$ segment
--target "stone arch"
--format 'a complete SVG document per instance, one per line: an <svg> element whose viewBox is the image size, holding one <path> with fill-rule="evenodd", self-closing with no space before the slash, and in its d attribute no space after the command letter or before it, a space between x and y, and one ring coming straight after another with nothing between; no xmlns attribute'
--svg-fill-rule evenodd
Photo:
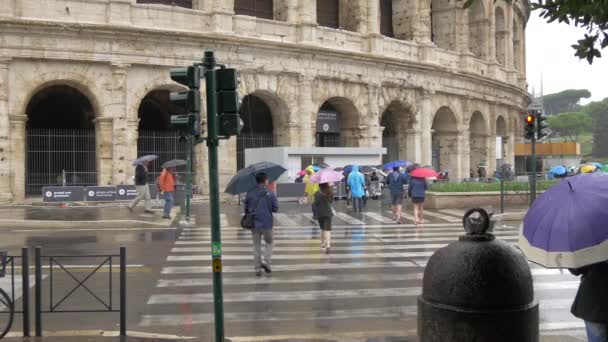
<svg viewBox="0 0 608 342"><path fill-rule="evenodd" d="M485 165L487 175L489 144L489 134L487 122L482 113L476 110L471 116L469 123L469 129L470 165L471 170L473 171L474 177L478 176L477 170L481 165Z"/></svg>
<svg viewBox="0 0 608 342"><path fill-rule="evenodd" d="M97 114L90 98L69 82L54 81L46 83L42 86L36 88L35 92L31 94L25 108L25 113L28 119L26 126L26 144L25 195L39 195L42 187L50 185L97 185L97 151L95 121Z"/></svg>
<svg viewBox="0 0 608 342"><path fill-rule="evenodd" d="M434 169L442 171L448 171L451 173L457 173L458 163L458 122L455 114L450 107L444 106L438 109L433 118L432 125L432 162Z"/></svg>
<svg viewBox="0 0 608 342"><path fill-rule="evenodd" d="M41 91L54 86L66 86L74 89L86 97L89 102L96 117L103 116L99 99L95 94L90 87L81 81L86 79L81 75L70 75L72 76L57 79L55 74L43 74L39 79L40 83L31 88L29 92L24 96L22 105L20 103L23 112L27 113L27 107L30 103L33 97Z"/></svg>
<svg viewBox="0 0 608 342"><path fill-rule="evenodd" d="M355 32L359 31L362 21L362 17L366 10L365 5L358 1L336 0L316 0L317 25L337 29L341 29Z"/></svg>
<svg viewBox="0 0 608 342"><path fill-rule="evenodd" d="M487 59L488 42L489 22L488 17L486 14L486 6L483 0L473 1L472 6L467 10L468 18L468 31L469 51L478 58L485 60Z"/></svg>
<svg viewBox="0 0 608 342"><path fill-rule="evenodd" d="M505 67L506 63L507 42L508 32L506 26L505 16L503 8L498 5L495 10L495 39L496 49L495 51L496 61Z"/></svg>
<svg viewBox="0 0 608 342"><path fill-rule="evenodd" d="M169 160L176 159L186 159L186 148L183 142L180 142L179 133L170 127L170 116L185 114L182 108L177 107L171 104L170 99L170 93L184 90L185 88L176 84L163 84L149 91L146 95L141 98L137 112L138 121L137 136L137 156L152 154L159 156L159 159L149 165L149 173L150 177L149 181L153 181L156 176L160 175L162 163Z"/></svg>
<svg viewBox="0 0 608 342"><path fill-rule="evenodd" d="M257 90L247 95L243 98L240 110L240 115L244 125L243 129L237 137L237 170L246 166L245 153L245 149L271 147L276 146L276 123L273 118L280 116L276 113L282 110L286 110L286 106L282 102L276 95L266 91L261 91Z"/></svg>
<svg viewBox="0 0 608 342"><path fill-rule="evenodd" d="M351 147L356 147L360 146L360 114L355 105L351 100L345 97L331 97L323 102L318 111L316 122L316 146L325 147L334 147L338 146Z"/></svg>
<svg viewBox="0 0 608 342"><path fill-rule="evenodd" d="M387 149L387 153L383 157L383 162L395 160L404 160L408 158L407 153L407 131L413 129L414 121L414 117L411 107L398 100L395 100L390 102L386 108L382 113L380 117L380 125L382 128L382 146Z"/></svg>

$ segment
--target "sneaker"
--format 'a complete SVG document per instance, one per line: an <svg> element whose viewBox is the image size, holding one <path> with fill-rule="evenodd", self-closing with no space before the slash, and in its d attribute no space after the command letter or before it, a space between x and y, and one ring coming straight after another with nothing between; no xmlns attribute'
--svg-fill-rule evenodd
<svg viewBox="0 0 608 342"><path fill-rule="evenodd" d="M147 209L143 212L148 213L150 213L151 214L155 212L149 209Z"/></svg>
<svg viewBox="0 0 608 342"><path fill-rule="evenodd" d="M162 218L167 219L171 219L171 217L166 215L163 215Z"/></svg>
<svg viewBox="0 0 608 342"><path fill-rule="evenodd" d="M267 264L262 264L261 266L264 270L266 273L270 274L272 271L270 267L271 266L265 265Z"/></svg>
<svg viewBox="0 0 608 342"><path fill-rule="evenodd" d="M328 247L330 246L326 247L325 252L326 254L330 254L330 247Z"/></svg>
<svg viewBox="0 0 608 342"><path fill-rule="evenodd" d="M261 272L263 271L259 270L255 272L255 276L257 277L261 277L263 273Z"/></svg>

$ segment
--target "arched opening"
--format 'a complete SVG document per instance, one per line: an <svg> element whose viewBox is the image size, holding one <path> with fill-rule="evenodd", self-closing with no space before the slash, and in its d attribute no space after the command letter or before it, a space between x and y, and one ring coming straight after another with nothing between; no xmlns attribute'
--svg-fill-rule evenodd
<svg viewBox="0 0 608 342"><path fill-rule="evenodd" d="M390 37L395 37L393 26L393 0L379 0L380 18L380 33L385 36Z"/></svg>
<svg viewBox="0 0 608 342"><path fill-rule="evenodd" d="M317 5L316 9L317 17L317 24L320 26L356 32L359 30L361 23L361 18L363 17L366 10L362 4L358 1L332 0L317 0Z"/></svg>
<svg viewBox="0 0 608 342"><path fill-rule="evenodd" d="M27 157L25 186L27 195L40 195L42 187L50 185L67 185L84 186L97 184L96 141L94 122L95 114L93 107L89 99L76 88L66 85L53 85L38 91L30 100L26 109L26 114L28 118L26 129L26 145Z"/></svg>
<svg viewBox="0 0 608 342"><path fill-rule="evenodd" d="M318 25L322 26L336 29L340 27L340 11L339 0L316 0L316 7L317 21Z"/></svg>
<svg viewBox="0 0 608 342"><path fill-rule="evenodd" d="M488 142L489 134L488 134L486 122L483 116L480 112L474 112L470 120L469 130L470 132L469 140L470 146L470 167L475 177L477 177L477 170L481 165L485 165L487 169L488 161Z"/></svg>
<svg viewBox="0 0 608 342"><path fill-rule="evenodd" d="M234 8L235 14L240 15L244 15L266 19L272 20L274 16L273 0L234 0Z"/></svg>
<svg viewBox="0 0 608 342"><path fill-rule="evenodd" d="M384 128L382 132L382 146L387 149L387 153L383 157L383 163L395 160L407 160L407 150L406 146L407 142L406 137L407 130L412 128L413 125L411 111L398 101L393 101L387 108L381 116L380 126Z"/></svg>
<svg viewBox="0 0 608 342"><path fill-rule="evenodd" d="M458 141L457 122L454 113L447 107L441 107L436 113L433 120L432 129L432 165L435 170L444 171L457 172L456 168L458 159Z"/></svg>
<svg viewBox="0 0 608 342"><path fill-rule="evenodd" d="M321 147L359 147L359 124L358 120L359 116L358 112L352 102L345 98L336 97L325 101L318 111L316 122L316 146Z"/></svg>
<svg viewBox="0 0 608 342"><path fill-rule="evenodd" d="M456 51L456 37L453 29L456 25L456 18L453 3L449 1L435 0L431 0L430 2L431 22L431 41L439 48L452 51Z"/></svg>
<svg viewBox="0 0 608 342"><path fill-rule="evenodd" d="M515 16L513 19L513 68L519 72L522 65L522 53L521 40L521 36L520 32L523 32L523 27L520 31L519 22Z"/></svg>
<svg viewBox="0 0 608 342"><path fill-rule="evenodd" d="M274 128L272 114L271 110L267 103L261 98L253 93L244 97L240 109L240 115L243 122L244 126L241 132L237 137L237 171L245 167L245 149L256 148L271 147L275 146Z"/></svg>
<svg viewBox="0 0 608 342"><path fill-rule="evenodd" d="M506 47L508 31L506 29L504 12L501 7L497 7L495 14L495 33L496 55L496 59L498 63L504 66L506 62L506 55L507 45Z"/></svg>
<svg viewBox="0 0 608 342"><path fill-rule="evenodd" d="M192 4L194 0L137 0L136 3L145 4L158 4L171 6L175 6L192 9L193 8Z"/></svg>
<svg viewBox="0 0 608 342"><path fill-rule="evenodd" d="M153 181L160 175L162 163L169 160L176 159L186 159L186 147L183 142L179 142L179 132L170 127L170 115L176 115L185 114L182 108L177 107L171 104L169 97L170 90L153 90L146 95L142 100L139 107L138 112L139 123L138 128L138 138L137 142L138 156L141 156L150 154L160 156L157 160L149 165L149 182Z"/></svg>
<svg viewBox="0 0 608 342"><path fill-rule="evenodd" d="M506 144L507 134L506 121L502 116L498 116L496 123L496 162L497 168L501 166L505 161L506 157L506 148L505 150Z"/></svg>
<svg viewBox="0 0 608 342"><path fill-rule="evenodd" d="M468 11L468 27L469 33L468 37L469 41L469 51L478 58L483 59L487 59L486 50L487 52L488 26L488 20L485 14L483 1L479 0L473 2L473 4Z"/></svg>

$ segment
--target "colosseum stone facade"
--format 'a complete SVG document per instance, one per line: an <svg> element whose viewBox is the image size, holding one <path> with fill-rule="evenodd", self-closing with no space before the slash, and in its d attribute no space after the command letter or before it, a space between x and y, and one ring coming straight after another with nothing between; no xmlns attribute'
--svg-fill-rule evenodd
<svg viewBox="0 0 608 342"><path fill-rule="evenodd" d="M223 142L220 151L223 182L242 165L242 148L260 146L386 146L389 158L407 159L450 171L451 178L466 178L479 163L487 163L491 173L499 162L514 162L514 143L520 140L521 116L527 101L525 73L525 26L531 10L528 0L477 0L467 10L459 0L0 0L0 200L21 201L28 195L40 196L40 185L65 181L69 184L129 184L133 173L130 161L145 152L159 152L164 160L183 153L168 125L168 114L175 112L168 101L168 91L181 89L169 77L168 68L188 65L201 59L204 50L214 50L220 62L239 69L244 129L242 137ZM195 158L198 184L205 185L205 147L199 145ZM318 126L317 117L330 123Z"/></svg>

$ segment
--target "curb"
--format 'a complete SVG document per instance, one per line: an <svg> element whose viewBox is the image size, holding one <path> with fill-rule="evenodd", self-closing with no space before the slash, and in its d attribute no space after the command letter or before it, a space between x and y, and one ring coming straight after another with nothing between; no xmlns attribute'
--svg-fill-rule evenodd
<svg viewBox="0 0 608 342"><path fill-rule="evenodd" d="M32 339L38 339L43 340L46 338L63 338L90 337L111 338L120 337L119 331L88 330L74 331L43 331L43 337L29 337ZM179 340L192 340L198 338L193 336L182 336L163 334L159 334L133 331L127 331L127 337L137 338L152 339L155 341L164 340L172 341ZM23 334L21 333L14 332L6 335L5 338L23 338Z"/></svg>
<svg viewBox="0 0 608 342"><path fill-rule="evenodd" d="M506 212L502 214L499 214L492 216L502 221L518 221L523 220L527 212L523 211L524 212Z"/></svg>
<svg viewBox="0 0 608 342"><path fill-rule="evenodd" d="M159 223L146 221L132 220L110 220L88 221L73 221L51 220L20 220L2 219L0 222L0 228L8 228L12 229L23 228L42 229L40 228L51 229L92 228L116 228L117 226L123 228L171 228L170 222L166 223Z"/></svg>

